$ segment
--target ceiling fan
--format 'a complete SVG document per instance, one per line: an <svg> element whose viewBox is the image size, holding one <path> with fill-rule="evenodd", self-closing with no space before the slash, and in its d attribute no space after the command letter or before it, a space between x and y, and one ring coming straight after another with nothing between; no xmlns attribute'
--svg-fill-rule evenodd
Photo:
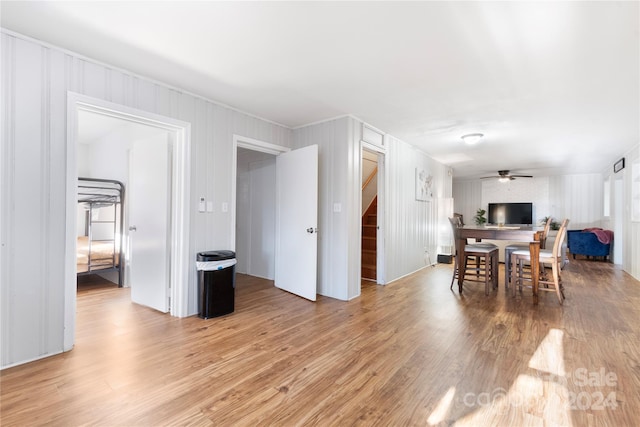
<svg viewBox="0 0 640 427"><path fill-rule="evenodd" d="M490 179L494 178L499 180L501 182L505 182L516 179L517 178L533 178L533 176L529 175L510 174L508 170L499 170L497 175L481 177L480 179Z"/></svg>

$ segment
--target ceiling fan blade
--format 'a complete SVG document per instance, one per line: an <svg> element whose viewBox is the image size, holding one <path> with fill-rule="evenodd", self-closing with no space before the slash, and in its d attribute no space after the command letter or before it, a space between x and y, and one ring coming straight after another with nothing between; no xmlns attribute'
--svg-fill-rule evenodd
<svg viewBox="0 0 640 427"><path fill-rule="evenodd" d="M508 170L500 170L499 172L498 170L498 175L486 176L478 178L481 179L503 179L513 180L516 178L533 178L533 176L531 175L527 175L511 174L510 175Z"/></svg>

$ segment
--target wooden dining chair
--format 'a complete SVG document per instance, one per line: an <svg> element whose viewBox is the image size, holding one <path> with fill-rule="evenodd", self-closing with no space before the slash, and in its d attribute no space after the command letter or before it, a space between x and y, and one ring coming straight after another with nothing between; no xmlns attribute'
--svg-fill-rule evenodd
<svg viewBox="0 0 640 427"><path fill-rule="evenodd" d="M511 255L514 251L519 250L529 250L529 243L513 243L505 246L505 275L504 277L505 289L508 289L511 282ZM540 248L545 250L546 246L546 242L552 220L552 217L548 217L541 235L540 242Z"/></svg>
<svg viewBox="0 0 640 427"><path fill-rule="evenodd" d="M459 220L460 226L464 226L464 223L463 214L458 213L454 213L453 216L454 218L458 218Z"/></svg>
<svg viewBox="0 0 640 427"><path fill-rule="evenodd" d="M565 299L564 290L560 273L562 268L562 248L566 233L569 219L565 219L562 223L559 230L552 249L541 249L538 261L541 267L541 277L538 283L546 286L539 286L537 291L550 291L555 292L561 305ZM515 298L516 292L516 287L522 290L523 282L532 280L529 273L528 278L523 266L525 261L531 262L529 248L525 250L517 250L511 253L512 263L512 273L513 295ZM549 280L543 272L545 264L551 264L552 276ZM553 288L548 286L553 284Z"/></svg>
<svg viewBox="0 0 640 427"><path fill-rule="evenodd" d="M498 246L488 243L484 243L466 244L463 255L457 252L457 242L459 238L459 228L462 227L459 217L448 218L452 227L456 249L453 275L450 287L452 289L454 281L458 278L459 293L462 293L464 281L481 282L485 283L485 294L488 295L490 290L491 285L494 289L498 287L498 257L499 251ZM463 278L458 277L458 263L463 262Z"/></svg>

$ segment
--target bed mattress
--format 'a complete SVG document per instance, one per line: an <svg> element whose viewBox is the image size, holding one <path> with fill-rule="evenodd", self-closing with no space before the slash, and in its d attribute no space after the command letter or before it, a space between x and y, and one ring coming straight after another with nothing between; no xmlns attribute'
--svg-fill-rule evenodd
<svg viewBox="0 0 640 427"><path fill-rule="evenodd" d="M91 271L111 268L117 266L119 263L119 250L116 244L115 263L114 265L114 247L113 242L99 242L93 241L91 245ZM82 236L77 238L77 273L89 272L89 244L87 236Z"/></svg>

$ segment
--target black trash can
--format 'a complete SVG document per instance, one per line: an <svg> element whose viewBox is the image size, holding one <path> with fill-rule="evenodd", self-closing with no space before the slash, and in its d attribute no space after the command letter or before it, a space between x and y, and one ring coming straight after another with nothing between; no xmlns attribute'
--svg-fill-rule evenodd
<svg viewBox="0 0 640 427"><path fill-rule="evenodd" d="M236 261L234 252L226 250L201 252L197 254L198 288L199 317L206 319L220 316L232 313L234 310L235 288L235 269Z"/></svg>

